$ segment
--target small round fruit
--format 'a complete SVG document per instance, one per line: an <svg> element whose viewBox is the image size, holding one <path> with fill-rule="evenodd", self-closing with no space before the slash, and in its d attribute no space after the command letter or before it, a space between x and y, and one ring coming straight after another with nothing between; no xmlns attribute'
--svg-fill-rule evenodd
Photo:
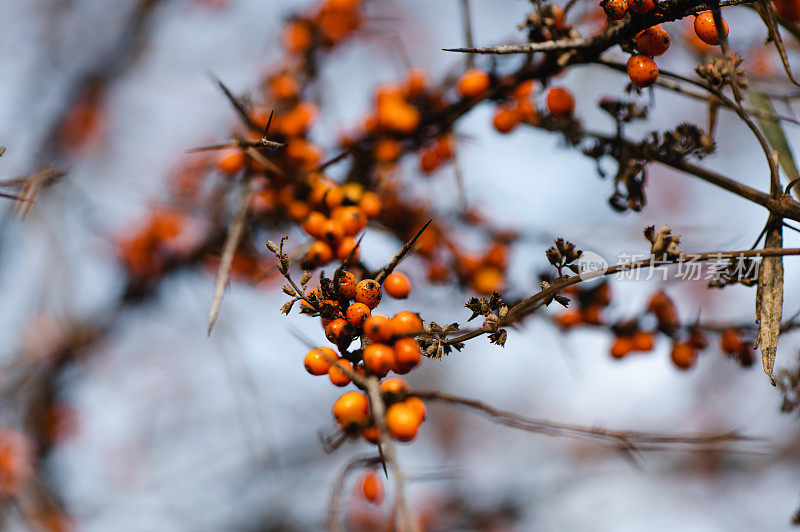
<svg viewBox="0 0 800 532"><path fill-rule="evenodd" d="M380 198L374 192L365 192L359 201L359 207L368 218L375 218L381 213L382 205Z"/></svg>
<svg viewBox="0 0 800 532"><path fill-rule="evenodd" d="M238 148L231 148L220 152L217 157L217 166L220 171L228 175L234 175L243 169L246 163L246 158L244 152Z"/></svg>
<svg viewBox="0 0 800 532"><path fill-rule="evenodd" d="M574 110L575 104L574 98L568 89L561 87L552 87L548 92L546 96L546 105L550 115L557 118L571 116Z"/></svg>
<svg viewBox="0 0 800 532"><path fill-rule="evenodd" d="M330 262L333 258L333 252L328 244L321 240L316 240L311 245L306 255L306 260L307 260L317 266L322 266Z"/></svg>
<svg viewBox="0 0 800 532"><path fill-rule="evenodd" d="M355 300L366 305L371 309L375 308L380 302L382 294L381 286L374 279L364 279L357 284L356 289Z"/></svg>
<svg viewBox="0 0 800 532"><path fill-rule="evenodd" d="M499 133L506 134L514 130L520 122L522 117L515 107L508 105L502 105L498 107L493 119L493 126Z"/></svg>
<svg viewBox="0 0 800 532"><path fill-rule="evenodd" d="M490 84L490 79L488 74L482 70L475 68L476 69L471 69L464 73L458 82L457 89L460 95L464 98L473 98L478 96L488 89Z"/></svg>
<svg viewBox="0 0 800 532"><path fill-rule="evenodd" d="M340 275L336 279L336 286L339 294L346 299L354 299L356 292L356 287L355 278L352 273L343 270Z"/></svg>
<svg viewBox="0 0 800 532"><path fill-rule="evenodd" d="M697 15L694 21L694 31L698 38L708 45L718 45L720 42L720 37L717 31L712 12L710 11L706 11ZM723 18L722 23L725 37L728 35L728 26Z"/></svg>
<svg viewBox="0 0 800 532"><path fill-rule="evenodd" d="M365 473L359 480L360 491L366 500L376 505L382 503L384 496L384 491L382 481L373 471L369 473Z"/></svg>
<svg viewBox="0 0 800 532"><path fill-rule="evenodd" d="M383 315L377 315L377 314L369 317L364 323L363 328L367 338L374 342L388 342L392 337L392 331L391 322L389 318Z"/></svg>
<svg viewBox="0 0 800 532"><path fill-rule="evenodd" d="M366 395L360 392L352 391L344 394L337 399L333 406L332 411L334 417L341 427L345 429L353 425L360 426L366 426L369 421L370 412L369 407L369 401Z"/></svg>
<svg viewBox="0 0 800 532"><path fill-rule="evenodd" d="M371 443L376 444L380 441L380 435L379 430L376 426L372 425L363 429L362 434L365 440Z"/></svg>
<svg viewBox="0 0 800 532"><path fill-rule="evenodd" d="M347 206L342 208L338 216L338 219L342 225L347 236L354 236L360 232L367 224L367 216L358 206Z"/></svg>
<svg viewBox="0 0 800 532"><path fill-rule="evenodd" d="M390 323L391 331L394 336L407 336L417 334L422 328L422 321L418 315L409 311L401 311L391 318Z"/></svg>
<svg viewBox="0 0 800 532"><path fill-rule="evenodd" d="M384 281L384 289L389 296L395 299L406 299L410 293L411 287L409 279L402 273L395 272L388 275Z"/></svg>
<svg viewBox="0 0 800 532"><path fill-rule="evenodd" d="M361 327L371 314L369 307L365 304L356 302L349 306L346 311L346 318L349 323L355 327Z"/></svg>
<svg viewBox="0 0 800 532"><path fill-rule="evenodd" d="M635 13L640 14L647 13L655 9L656 0L630 0L629 9Z"/></svg>
<svg viewBox="0 0 800 532"><path fill-rule="evenodd" d="M673 344L671 352L671 359L676 367L682 370L687 370L693 366L697 358L697 350L692 345L687 342Z"/></svg>
<svg viewBox="0 0 800 532"><path fill-rule="evenodd" d="M669 49L671 41L668 32L661 27L661 25L657 25L652 27L637 34L635 38L637 49L643 54L653 57L662 55Z"/></svg>
<svg viewBox="0 0 800 532"><path fill-rule="evenodd" d="M397 340L393 346L395 355L396 365L394 369L396 373L401 374L407 373L420 364L422 356L421 349L417 341L411 338L405 337Z"/></svg>
<svg viewBox="0 0 800 532"><path fill-rule="evenodd" d="M635 351L648 352L652 350L654 346L654 335L652 332L644 331L639 330L635 332L632 338L633 347Z"/></svg>
<svg viewBox="0 0 800 532"><path fill-rule="evenodd" d="M391 377L383 380L380 385L381 392L390 395L395 399L404 399L405 397L410 391L408 384L402 379L397 377Z"/></svg>
<svg viewBox="0 0 800 532"><path fill-rule="evenodd" d="M633 340L629 337L623 336L625 337L617 337L612 344L610 351L611 356L617 359L620 359L624 357L634 350Z"/></svg>
<svg viewBox="0 0 800 532"><path fill-rule="evenodd" d="M423 400L418 397L408 397L404 402L405 405L411 408L416 411L421 420L425 421L426 415L426 408Z"/></svg>
<svg viewBox="0 0 800 532"><path fill-rule="evenodd" d="M721 350L727 354L736 354L742 347L743 343L739 331L735 329L725 329L721 335Z"/></svg>
<svg viewBox="0 0 800 532"><path fill-rule="evenodd" d="M321 347L310 350L304 358L304 364L307 371L312 375L316 375L317 376L327 374L332 362L338 358L336 353L333 349L326 347Z"/></svg>
<svg viewBox="0 0 800 532"><path fill-rule="evenodd" d="M344 318L336 318L331 320L325 328L325 334L327 339L336 345L343 337L348 323Z"/></svg>
<svg viewBox="0 0 800 532"><path fill-rule="evenodd" d="M648 56L641 54L637 54L630 57L627 63L627 72L632 83L639 88L645 88L654 84L658 78L658 69L653 59Z"/></svg>
<svg viewBox="0 0 800 532"><path fill-rule="evenodd" d="M628 4L628 0L607 0L601 3L601 6L609 19L614 20L621 20L627 13L629 5Z"/></svg>
<svg viewBox="0 0 800 532"><path fill-rule="evenodd" d="M395 355L392 347L385 344L373 343L365 347L362 354L364 366L378 376L382 377L395 367L396 363Z"/></svg>
<svg viewBox="0 0 800 532"><path fill-rule="evenodd" d="M347 385L351 382L351 378L344 370L354 371L352 365L347 359L340 358L331 364L328 373L330 381L337 387L343 387Z"/></svg>
<svg viewBox="0 0 800 532"><path fill-rule="evenodd" d="M388 408L386 414L386 423L390 433L394 438L400 441L410 441L414 439L417 433L422 420L418 412L415 408L403 403L396 403Z"/></svg>

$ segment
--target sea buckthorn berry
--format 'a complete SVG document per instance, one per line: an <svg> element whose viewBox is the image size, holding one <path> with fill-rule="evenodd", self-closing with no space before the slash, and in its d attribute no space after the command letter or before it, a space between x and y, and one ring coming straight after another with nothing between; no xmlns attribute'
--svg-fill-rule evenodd
<svg viewBox="0 0 800 532"><path fill-rule="evenodd" d="M419 332L422 328L422 321L418 315L409 311L401 311L393 316L390 321L391 332L395 336L402 336L413 335Z"/></svg>
<svg viewBox="0 0 800 532"><path fill-rule="evenodd" d="M372 315L364 322L363 326L364 332L369 339L374 342L386 342L390 340L392 336L392 331L391 322L389 318L383 315L379 315Z"/></svg>
<svg viewBox="0 0 800 532"><path fill-rule="evenodd" d="M344 235L344 230L341 223L336 220L327 219L323 224L321 228L322 234L321 238L332 244L338 242Z"/></svg>
<svg viewBox="0 0 800 532"><path fill-rule="evenodd" d="M332 410L333 416L342 428L346 429L352 426L367 426L369 421L370 414L369 405L369 401L366 395L360 392L352 391L344 394L337 399L334 404Z"/></svg>
<svg viewBox="0 0 800 532"><path fill-rule="evenodd" d="M776 12L783 18L794 23L800 22L800 2L797 0L773 0L772 2Z"/></svg>
<svg viewBox="0 0 800 532"><path fill-rule="evenodd" d="M514 130L521 120L520 114L515 107L508 105L502 105L498 107L493 119L493 127L500 133L507 134Z"/></svg>
<svg viewBox="0 0 800 532"><path fill-rule="evenodd" d="M427 71L421 68L413 68L408 71L404 88L406 95L412 97L417 96L425 90L427 85L429 76Z"/></svg>
<svg viewBox="0 0 800 532"><path fill-rule="evenodd" d="M349 323L355 327L361 327L371 314L369 307L362 303L353 303L346 309L346 318Z"/></svg>
<svg viewBox="0 0 800 532"><path fill-rule="evenodd" d="M347 236L354 236L364 229L367 223L367 217L363 211L357 206L348 206L342 208L337 214L337 219L341 224Z"/></svg>
<svg viewBox="0 0 800 532"><path fill-rule="evenodd" d="M306 218L303 223L303 228L306 233L315 238L323 238L323 231L327 218L321 213L317 211L312 211Z"/></svg>
<svg viewBox="0 0 800 532"><path fill-rule="evenodd" d="M669 34L659 25L652 27L637 34L635 38L637 49L643 54L653 57L661 55L669 49L671 40Z"/></svg>
<svg viewBox="0 0 800 532"><path fill-rule="evenodd" d="M359 249L356 249L357 243L354 238L348 236L342 239L338 245L336 249L336 254L337 258L341 261L345 261L350 255L351 251L355 250L353 254L352 260L354 261L358 259L359 255Z"/></svg>
<svg viewBox="0 0 800 532"><path fill-rule="evenodd" d="M513 95L514 99L518 100L523 100L531 97L534 91L535 87L535 80L526 80L518 85L514 88Z"/></svg>
<svg viewBox="0 0 800 532"><path fill-rule="evenodd" d="M306 370L312 375L316 375L317 376L327 374L332 362L339 358L333 349L326 347L320 347L311 350L305 355L304 363Z"/></svg>
<svg viewBox="0 0 800 532"><path fill-rule="evenodd" d="M382 207L380 198L374 192L365 192L359 202L359 207L368 218L375 218L380 215Z"/></svg>
<svg viewBox="0 0 800 532"><path fill-rule="evenodd" d="M493 266L500 269L505 269L508 264L508 247L505 243L494 242L489 248L484 256L484 262L486 265Z"/></svg>
<svg viewBox="0 0 800 532"><path fill-rule="evenodd" d="M601 305L596 304L592 304L582 309L581 310L582 320L587 324L594 325L598 325L602 324L601 314L603 309Z"/></svg>
<svg viewBox="0 0 800 532"><path fill-rule="evenodd" d="M330 341L335 344L339 342L343 337L344 332L346 327L348 323L345 319L341 318L334 318L325 328L325 332L326 338Z"/></svg>
<svg viewBox="0 0 800 532"><path fill-rule="evenodd" d="M299 221L304 219L311 214L310 206L307 203L301 200L294 200L287 206L287 212L292 219Z"/></svg>
<svg viewBox="0 0 800 532"><path fill-rule="evenodd" d="M491 266L482 266L471 276L470 283L471 288L478 294L487 296L495 292L503 292L505 281L503 272L498 268Z"/></svg>
<svg viewBox="0 0 800 532"><path fill-rule="evenodd" d="M405 399L405 397L410 391L408 384L403 379L396 377L392 377L383 380L380 385L380 389L383 393L391 395L395 399Z"/></svg>
<svg viewBox="0 0 800 532"><path fill-rule="evenodd" d="M405 337L397 340L394 344L394 350L396 362L395 372L399 374L403 374L407 373L420 364L422 356L421 349L417 341L411 338Z"/></svg>
<svg viewBox="0 0 800 532"><path fill-rule="evenodd" d="M300 93L300 85L296 79L288 74L282 73L271 78L268 82L273 95L279 99L293 99Z"/></svg>
<svg viewBox="0 0 800 532"><path fill-rule="evenodd" d="M582 324L582 316L580 310L576 309L570 309L564 311L555 318L555 321L558 326L563 329L568 329L576 326Z"/></svg>
<svg viewBox="0 0 800 532"><path fill-rule="evenodd" d="M709 344L708 339L705 334L701 331L696 329L692 329L690 333L689 337L687 341L698 350L702 350L708 347Z"/></svg>
<svg viewBox="0 0 800 532"><path fill-rule="evenodd" d="M694 21L694 31L698 38L708 45L718 45L720 42L720 37L717 31L712 12L710 11L706 11L697 15ZM722 23L725 37L728 35L728 26L723 18Z"/></svg>
<svg viewBox="0 0 800 532"><path fill-rule="evenodd" d="M356 287L355 278L351 272L343 271L337 276L335 276L335 284L339 294L346 299L353 299L356 292Z"/></svg>
<svg viewBox="0 0 800 532"><path fill-rule="evenodd" d="M722 332L720 340L721 342L721 350L727 354L735 354L741 350L743 343L739 331L735 329L727 329Z"/></svg>
<svg viewBox="0 0 800 532"><path fill-rule="evenodd" d="M652 350L654 346L654 336L652 332L644 331L636 331L632 338L633 347L635 351L647 352Z"/></svg>
<svg viewBox="0 0 800 532"><path fill-rule="evenodd" d="M330 262L333 258L333 252L328 244L320 240L316 240L311 245L306 255L306 260L307 260L317 266L321 266Z"/></svg>
<svg viewBox="0 0 800 532"><path fill-rule="evenodd" d="M285 26L282 35L282 41L284 46L289 52L297 54L304 52L310 47L313 38L310 26L307 22L298 20L289 23Z"/></svg>
<svg viewBox="0 0 800 532"><path fill-rule="evenodd" d="M389 296L395 299L404 299L408 297L411 289L411 285L409 279L404 274L397 272L388 275L384 281L384 289Z"/></svg>
<svg viewBox="0 0 800 532"><path fill-rule="evenodd" d="M384 495L384 491L382 482L375 472L369 472L371 473L366 473L360 478L358 483L360 488L361 493L366 500L374 504L379 504L383 501Z"/></svg>
<svg viewBox="0 0 800 532"><path fill-rule="evenodd" d="M379 430L376 426L372 425L363 429L362 434L365 440L371 443L376 444L380 441L380 435Z"/></svg>
<svg viewBox="0 0 800 532"><path fill-rule="evenodd" d="M571 116L574 110L575 104L574 98L568 89L561 87L552 87L548 92L546 96L546 105L549 113L554 117L562 117Z"/></svg>
<svg viewBox="0 0 800 532"><path fill-rule="evenodd" d="M627 63L627 72L632 83L639 88L645 88L654 84L658 78L658 69L653 59L646 55L642 54L637 54L630 57Z"/></svg>
<svg viewBox="0 0 800 532"><path fill-rule="evenodd" d="M416 409L404 403L397 403L388 407L386 414L386 423L390 433L394 438L400 441L410 441L414 439L423 420Z"/></svg>
<svg viewBox="0 0 800 532"><path fill-rule="evenodd" d="M385 344L373 343L365 347L362 354L363 358L364 366L378 376L382 377L395 367L396 363L394 351L391 347Z"/></svg>
<svg viewBox="0 0 800 532"><path fill-rule="evenodd" d="M353 367L349 361L343 358L338 358L330 367L328 373L330 381L337 387L343 387L347 385L351 382L351 378L342 368L352 371Z"/></svg>
<svg viewBox="0 0 800 532"><path fill-rule="evenodd" d="M672 348L670 357L672 361L677 368L684 370L691 368L694 364L697 358L697 349L687 342L683 342L681 343L675 343Z"/></svg>
<svg viewBox="0 0 800 532"><path fill-rule="evenodd" d="M238 148L232 148L230 149L222 150L217 156L216 163L219 170L224 173L230 175L236 174L244 168L246 163L246 157L243 151Z"/></svg>
<svg viewBox="0 0 800 532"><path fill-rule="evenodd" d="M609 19L614 20L621 20L627 13L629 5L628 4L628 0L606 0L600 4Z"/></svg>
<svg viewBox="0 0 800 532"><path fill-rule="evenodd" d="M655 9L656 0L630 0L629 7L632 12L639 14L647 13Z"/></svg>
<svg viewBox="0 0 800 532"><path fill-rule="evenodd" d="M448 134L438 137L434 142L433 147L440 161L445 161L454 157L455 153L455 149L453 135Z"/></svg>
<svg viewBox="0 0 800 532"><path fill-rule="evenodd" d="M419 163L420 169L423 173L428 174L433 173L437 168L438 170L441 161L437 154L435 148L430 147L420 150L419 155Z"/></svg>
<svg viewBox="0 0 800 532"><path fill-rule="evenodd" d="M478 96L488 89L490 84L490 79L488 74L482 70L475 68L469 70L462 75L457 84L457 89L460 95L464 98L473 98Z"/></svg>
<svg viewBox="0 0 800 532"><path fill-rule="evenodd" d="M366 305L371 309L375 308L381 300L382 292L381 286L374 279L364 279L357 284L356 289L355 300Z"/></svg>
<svg viewBox="0 0 800 532"><path fill-rule="evenodd" d="M426 417L426 408L424 402L418 397L408 397L404 402L405 405L413 409L418 415L423 422Z"/></svg>
<svg viewBox="0 0 800 532"><path fill-rule="evenodd" d="M632 338L625 336L616 337L610 349L610 353L612 357L619 359L624 357L634 350L634 344Z"/></svg>

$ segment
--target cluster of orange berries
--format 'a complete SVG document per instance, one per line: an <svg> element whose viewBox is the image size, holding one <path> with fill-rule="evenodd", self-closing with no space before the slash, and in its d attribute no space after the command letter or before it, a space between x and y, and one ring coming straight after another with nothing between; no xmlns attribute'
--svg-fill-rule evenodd
<svg viewBox="0 0 800 532"><path fill-rule="evenodd" d="M511 101L502 104L498 106L493 118L493 126L499 132L504 134L509 133L515 129L519 123L524 123L535 125L538 118L538 113L535 105L532 99L534 92L534 80L528 80L518 85L513 91Z"/></svg>
<svg viewBox="0 0 800 532"><path fill-rule="evenodd" d="M307 314L320 314L326 337L345 355L339 356L333 348L321 347L310 350L303 359L306 370L313 375L327 375L334 385L342 388L352 382L352 374L363 376L373 375L382 380L390 371L399 374L406 374L419 365L422 358L421 348L414 338L422 329L422 322L418 315L409 311L402 311L391 317L371 313L380 303L384 291L393 298L402 299L408 297L411 287L408 277L400 273L392 273L386 276L382 287L375 279L363 279L356 283L355 277L349 271L338 271L330 281L323 279L319 288L312 290L302 308ZM424 404L418 398L409 396L409 387L401 378L385 378L381 383L381 391L387 407L386 422L391 435L397 440L406 441L413 439L425 416ZM369 400L363 392L345 393L333 406L334 416L344 432L353 435L360 434L370 442L377 443L378 433L369 411ZM354 339L361 339L362 348L351 353L348 348ZM316 310L309 302L318 306Z"/></svg>
<svg viewBox="0 0 800 532"><path fill-rule="evenodd" d="M509 259L509 245L504 239L498 239L490 244L483 254L463 253L457 254L457 261L458 273L466 280L473 291L482 296L488 296L495 292L502 293L505 286L505 280Z"/></svg>
<svg viewBox="0 0 800 532"><path fill-rule="evenodd" d="M598 325L602 323L601 318L602 311L611 304L612 298L610 286L606 280L593 287L583 287L579 285L572 285L566 288L563 293L572 297L575 304L560 314L555 318L555 322L561 329L569 329L583 324L590 325Z"/></svg>
<svg viewBox="0 0 800 532"><path fill-rule="evenodd" d="M290 54L303 55L312 50L314 46L318 44L328 48L335 46L350 36L361 26L362 18L359 10L361 4L361 0L325 0L319 4L313 12L308 15L298 16L291 20L283 30L282 39L285 48Z"/></svg>
<svg viewBox="0 0 800 532"><path fill-rule="evenodd" d="M653 58L663 54L670 48L670 36L659 24L643 31L636 35L635 40L636 47L639 53L632 55L627 62L627 70L631 83L640 88L649 87L657 81L659 73L657 66ZM656 8L656 0L602 0L601 6L610 20L621 20L630 12L636 15L650 12ZM697 37L708 45L717 45L721 42L711 11L706 11L696 15L694 23L694 30ZM727 23L723 19L723 27L726 36L728 31Z"/></svg>
<svg viewBox="0 0 800 532"><path fill-rule="evenodd" d="M161 272L164 266L171 258L189 251L181 240L181 235L185 234L188 224L186 217L181 213L160 209L155 209L150 213L149 217L144 223L129 234L121 236L116 242L116 250L120 259L133 276L142 278L156 275Z"/></svg>

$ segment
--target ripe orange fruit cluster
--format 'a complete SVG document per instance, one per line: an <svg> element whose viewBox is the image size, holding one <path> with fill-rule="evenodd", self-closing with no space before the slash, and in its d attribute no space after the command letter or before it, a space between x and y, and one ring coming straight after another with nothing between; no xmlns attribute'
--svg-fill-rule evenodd
<svg viewBox="0 0 800 532"><path fill-rule="evenodd" d="M720 44L720 37L711 11L706 11L696 15L694 22L694 28L696 36L705 43L712 46ZM726 37L728 33L728 26L724 19L722 20L723 32Z"/></svg>
<svg viewBox="0 0 800 532"><path fill-rule="evenodd" d="M505 281L509 258L509 243L504 240L496 240L481 254L461 252L457 254L457 268L460 275L469 285L474 292L483 296L491 295L495 291L499 293L503 292L505 288Z"/></svg>
<svg viewBox="0 0 800 532"><path fill-rule="evenodd" d="M569 329L582 324L597 325L602 323L601 316L603 309L610 305L612 300L610 285L606 280L596 286L589 288L576 284L569 287L562 292L570 297L575 304L560 314L555 318L556 325L563 329Z"/></svg>
<svg viewBox="0 0 800 532"><path fill-rule="evenodd" d="M116 239L116 251L119 258L133 276L141 278L149 277L160 273L166 262L176 255L188 250L181 245L180 238L185 231L188 223L184 215L177 212L162 210L158 209L151 212L148 219L139 227L127 235L122 235Z"/></svg>
<svg viewBox="0 0 800 532"><path fill-rule="evenodd" d="M285 49L291 54L300 55L306 53L317 43L329 48L338 44L353 34L361 26L360 0L327 0L320 3L315 12L308 16L296 17L285 26L282 35L282 41Z"/></svg>
<svg viewBox="0 0 800 532"><path fill-rule="evenodd" d="M575 107L575 102L571 92L567 89L562 87L551 87L546 96L546 104L549 114L554 117L558 118L571 116Z"/></svg>
<svg viewBox="0 0 800 532"><path fill-rule="evenodd" d="M538 113L532 98L534 91L534 84L533 80L528 80L517 86L513 92L511 101L502 104L498 106L493 119L493 125L496 130L501 133L509 133L515 129L518 124L523 123L535 124L538 117Z"/></svg>

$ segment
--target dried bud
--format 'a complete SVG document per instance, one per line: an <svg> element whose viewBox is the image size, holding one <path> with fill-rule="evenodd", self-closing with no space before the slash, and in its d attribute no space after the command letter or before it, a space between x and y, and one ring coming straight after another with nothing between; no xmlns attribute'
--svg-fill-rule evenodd
<svg viewBox="0 0 800 532"><path fill-rule="evenodd" d="M301 278L301 285L304 286L310 281L312 277L312 273L309 271L304 271Z"/></svg>
<svg viewBox="0 0 800 532"><path fill-rule="evenodd" d="M294 289L291 285L287 284L288 285L284 285L282 289L284 293L290 296L295 296L297 295L295 290Z"/></svg>
<svg viewBox="0 0 800 532"><path fill-rule="evenodd" d="M681 253L677 248L680 241L680 235L673 235L666 224L655 233L654 226L647 227L644 232L645 237L651 242L651 255L658 257L665 257L669 259L674 259L680 257Z"/></svg>
<svg viewBox="0 0 800 532"><path fill-rule="evenodd" d="M273 253L277 254L279 250L278 251L278 247L273 241L269 240L266 244L267 248Z"/></svg>

